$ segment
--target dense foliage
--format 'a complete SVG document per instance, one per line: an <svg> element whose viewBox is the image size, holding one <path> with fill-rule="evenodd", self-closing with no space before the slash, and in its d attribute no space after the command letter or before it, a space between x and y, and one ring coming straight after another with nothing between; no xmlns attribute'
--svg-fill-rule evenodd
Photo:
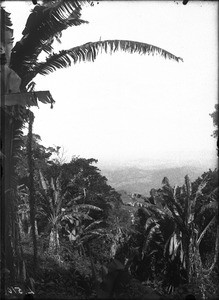
<svg viewBox="0 0 219 300"><path fill-rule="evenodd" d="M16 297L21 293L34 293L36 297L67 298L150 298L157 299L164 295L180 297L180 289L184 288L183 295L192 293L203 298L211 298L217 294L215 279L218 273L217 264L218 243L217 188L217 170L209 171L192 183L187 175L183 187L172 187L165 177L162 188L152 190L150 199L136 197L136 207L124 205L119 194L112 188L96 166L97 160L75 157L68 163L61 160L59 155L60 147L44 147L40 142L40 136L32 133L32 128L34 117L28 106L37 105L38 100L52 105L54 101L48 91L34 91L35 84L32 80L38 74L44 75L77 62L95 60L99 50L114 52L118 50L143 54L159 54L164 57L178 61L182 59L158 47L144 43L122 40L111 40L92 42L53 54L52 44L55 39L60 41L61 32L71 26L78 26L87 22L80 18L82 6L86 2L94 4L90 1L55 1L45 0L34 7L28 18L20 40L12 47L13 35L12 24L8 13L1 7L1 46L4 51L1 54L1 67L4 73L1 77L2 91L4 102L1 106L1 150L0 155L3 178L1 182L1 213L5 215L5 223L1 222L1 294ZM25 122L29 125L28 136L23 136L22 130ZM48 55L45 61L38 61L39 56L43 51Z"/></svg>
<svg viewBox="0 0 219 300"><path fill-rule="evenodd" d="M164 178L162 189L152 189L149 198L137 195L134 199L135 207L123 203L119 194L107 184L107 180L96 166L97 160L75 157L68 163L60 163L59 156L60 147L44 147L40 142L40 137L34 133L33 138L34 171L36 206L36 216L35 229L37 234L38 264L36 275L31 270L33 250L32 246L28 196L29 190L27 175L27 136L23 137L23 147L20 153L20 163L16 166L20 185L18 190L19 200L19 222L22 235L21 242L24 248L25 259L27 263L29 278L35 277L35 293L39 296L63 297L67 298L71 296L86 298L91 297L108 297L112 296L130 298L144 295L163 296L176 298L191 293L197 297L211 298L217 296L216 284L218 272L217 266L218 224L217 218L218 174L217 170L209 170L192 183L186 175L184 186L172 188L167 178ZM191 259L193 254L200 257L201 263ZM189 233L190 239L186 238ZM195 247L192 251L190 246Z"/></svg>

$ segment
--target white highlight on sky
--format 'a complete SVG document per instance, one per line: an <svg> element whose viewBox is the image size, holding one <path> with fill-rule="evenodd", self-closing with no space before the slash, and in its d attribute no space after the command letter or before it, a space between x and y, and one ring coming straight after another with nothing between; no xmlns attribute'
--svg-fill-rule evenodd
<svg viewBox="0 0 219 300"><path fill-rule="evenodd" d="M182 1L177 2L171 1L107 1L93 7L85 6L81 17L90 23L63 31L62 44L55 47L55 52L92 41L111 39L126 39L153 44L183 58L184 62L179 63L156 56L147 56L135 54L120 53L100 55L94 63L80 63L66 69L59 70L46 76L38 76L33 80L37 83L36 90L49 90L56 102L53 110L42 104L39 109L33 109L35 115L34 132L40 135L44 146L59 145L64 147L69 157L76 155L87 158L94 157L101 163L126 163L132 161L143 161L151 165L163 163L172 164L184 164L190 162L212 166L212 161L216 162L216 140L210 136L214 129L212 119L208 114L214 112L214 106L217 102L218 63L217 12L218 2L191 1L186 5L182 5ZM11 13L12 21L15 27L15 41L20 38L30 9L34 6L30 3L16 2L12 3L6 2L5 6Z"/></svg>

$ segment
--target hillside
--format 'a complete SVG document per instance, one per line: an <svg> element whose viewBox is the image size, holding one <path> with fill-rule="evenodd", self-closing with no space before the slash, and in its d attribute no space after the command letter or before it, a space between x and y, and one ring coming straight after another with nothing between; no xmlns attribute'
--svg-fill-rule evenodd
<svg viewBox="0 0 219 300"><path fill-rule="evenodd" d="M170 181L171 185L183 185L185 175L189 175L189 176L192 181L199 177L206 169L199 168L197 167L185 166L183 167L164 168L158 169L150 169L150 170L133 167L125 167L112 170L103 168L101 173L108 179L108 183L114 188L118 191L123 190L129 193L139 193L146 196L149 196L149 193L152 188L157 188L161 187L161 183L164 177L168 177Z"/></svg>

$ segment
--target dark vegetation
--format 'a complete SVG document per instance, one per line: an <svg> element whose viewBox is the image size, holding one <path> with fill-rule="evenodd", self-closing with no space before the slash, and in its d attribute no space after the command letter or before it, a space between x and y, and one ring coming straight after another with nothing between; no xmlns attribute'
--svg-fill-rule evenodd
<svg viewBox="0 0 219 300"><path fill-rule="evenodd" d="M114 51L118 50L148 54L156 53L179 62L180 58L160 48L140 42L110 40L90 43L54 54L52 47L53 38L59 39L62 31L70 26L77 26L86 22L80 19L81 4L87 1L52 1L46 0L40 5L35 6L27 21L22 38L10 52L10 46L13 39L9 14L1 7L1 19L4 23L1 27L1 45L6 51L1 55L2 79L1 94L4 100L1 106L1 296L8 298L26 298L75 299L100 298L183 299L190 299L194 298L211 299L218 295L217 281L218 277L218 239L219 235L218 216L218 170L209 170L192 183L186 174L182 186L173 186L165 176L159 188L152 189L149 198L133 194L133 202L124 204L119 193L111 187L95 165L98 160L75 157L68 163L60 159L60 147L44 147L40 142L40 136L32 133L34 117L29 107L39 101L53 104L54 101L48 91L34 91L34 84L31 80L38 74L43 75L81 60L95 61L98 49ZM46 62L38 62L38 56L43 51L49 54ZM28 136L23 135L23 127L28 123Z"/></svg>
<svg viewBox="0 0 219 300"><path fill-rule="evenodd" d="M17 195L18 215L20 234L19 242L22 248L25 273L26 292L32 289L37 297L62 299L107 297L128 298L141 297L157 299L161 297L180 299L188 294L192 294L201 299L204 294L207 299L216 298L218 269L217 264L218 225L217 216L218 177L217 170L209 170L192 183L186 175L184 185L180 187L172 187L165 177L160 189L151 189L151 196L132 195L132 202L124 204L119 194L107 184L107 180L95 165L98 160L75 157L68 163L63 163L59 155L61 147L44 147L40 142L40 137L33 133L32 140L32 151L34 166L35 226L37 244L37 261L35 266L33 254L29 202L30 190L28 168L28 137L23 135L23 145L19 154L19 162L16 169L18 177Z"/></svg>

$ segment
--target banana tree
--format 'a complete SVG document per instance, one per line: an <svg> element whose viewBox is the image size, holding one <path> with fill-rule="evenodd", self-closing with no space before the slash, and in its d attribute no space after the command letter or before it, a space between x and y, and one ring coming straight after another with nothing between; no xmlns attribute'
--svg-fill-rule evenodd
<svg viewBox="0 0 219 300"><path fill-rule="evenodd" d="M132 237L131 241L133 252L128 251L128 257L130 256L129 263L128 261L130 271L135 277L142 281L156 281L156 284L161 278L162 282L165 279L166 281L165 285L167 288L175 284L171 278L166 273L164 278L162 277L165 272L167 264L167 261L164 254L165 244L173 232L174 230L174 220L171 213L168 208L163 205L163 201L159 201L159 195L154 191L154 198L156 198L157 203L153 204L149 202L144 202L140 208L136 211L134 226L136 233Z"/></svg>
<svg viewBox="0 0 219 300"><path fill-rule="evenodd" d="M17 177L15 171L15 167L17 163L19 153L22 143L21 139L24 122L28 121L30 111L28 106L37 105L38 100L42 100L44 103L53 102L51 95L46 91L39 94L41 95L30 93L26 89L21 96L20 91L21 78L17 74L10 66L11 60L11 52L13 41L13 31L11 28L12 24L8 13L1 7L1 100L0 104L1 116L1 167L2 171L1 184L1 209L2 217L5 221L3 224L1 239L2 268L7 268L10 273L10 284L15 284L21 272L20 267L22 259L19 242L19 230L16 224L18 224L18 209L16 201L17 195Z"/></svg>
<svg viewBox="0 0 219 300"><path fill-rule="evenodd" d="M70 242L73 242L80 238L86 228L82 225L83 219L92 220L89 216L89 210L96 210L101 211L100 208L93 205L85 204L81 204L77 202L84 197L80 195L72 199L68 199L68 203L66 205L66 197L68 193L68 190L63 190L61 182L61 178L62 174L60 173L56 179L52 178L51 177L50 182L44 177L41 171L39 171L40 177L40 181L41 187L38 193L40 197L41 201L40 205L41 207L41 216L46 217L48 221L48 225L50 229L49 238L49 251L52 253L57 253L60 247L60 243L59 232L63 223L65 223L66 227L66 231ZM72 226L67 226L69 222Z"/></svg>
<svg viewBox="0 0 219 300"><path fill-rule="evenodd" d="M210 177L211 173L207 173L202 179L198 180L195 184L191 184L189 177L185 176L185 184L181 187L171 187L167 178L163 179L163 189L153 191L152 199L155 204L145 203L138 211L141 218L141 226L138 228L142 233L144 237L143 241L139 248L141 259L141 265L138 266L141 269L141 277L145 271L141 266L147 266L151 270L150 277L155 270L155 276L159 276L159 272L164 272L165 276L164 280L166 293L171 293L179 284L188 283L194 283L199 285L203 298L205 291L204 285L208 282L209 276L216 264L218 251L218 232L217 213L218 207L217 200L218 189L211 186L212 182ZM203 255L203 248L202 243L206 244L206 235L211 231L210 239L214 238L210 251L213 253L210 265L206 266ZM153 267L153 256L156 262ZM145 280L144 276L147 278L146 272L142 279ZM213 227L217 233L211 230ZM161 270L158 268L161 262ZM143 225L144 231L140 229Z"/></svg>
<svg viewBox="0 0 219 300"><path fill-rule="evenodd" d="M205 196L205 202L202 206L198 205L199 198L204 196L202 192L208 183L208 179L206 176L195 191L193 188L191 182L188 176L185 176L185 183L182 188L177 187L171 188L168 178L164 178L162 196L166 204L174 219L176 225L176 229L171 236L168 242L169 255L174 259L178 255L180 256L180 260L183 267L187 273L187 283L194 283L200 285L203 297L205 296L204 280L212 271L216 263L218 254L219 231L217 211L218 211L218 205L216 200L217 194L217 188L212 191L209 195ZM216 236L213 261L211 266L207 268L204 267L200 253L200 245L206 234L214 224L217 233ZM205 215L205 222L200 223L200 219Z"/></svg>

